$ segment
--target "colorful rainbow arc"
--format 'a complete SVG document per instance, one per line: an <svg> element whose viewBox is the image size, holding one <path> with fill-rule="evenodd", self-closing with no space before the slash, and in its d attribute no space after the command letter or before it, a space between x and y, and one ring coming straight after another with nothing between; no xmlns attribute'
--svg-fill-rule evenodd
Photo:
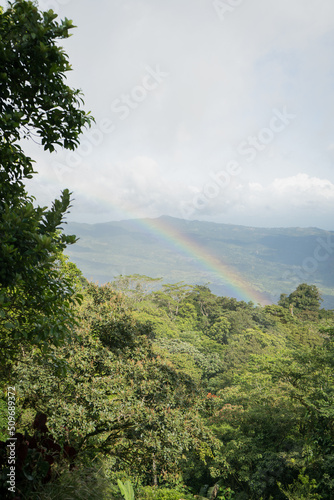
<svg viewBox="0 0 334 500"><path fill-rule="evenodd" d="M108 193L103 190L101 190L96 197L99 201L101 205L106 207L108 211L115 209L118 214L122 213L122 219L130 220L135 226L144 228L147 231L163 240L165 244L184 255L199 263L202 269L219 279L220 285L224 285L229 290L229 294L236 298L257 304L265 305L272 303L266 294L260 292L250 283L244 278L240 274L232 265L224 262L211 254L209 250L204 247L182 232L177 230L174 225L168 224L168 217L148 218L138 218L138 212L136 208L132 207L126 207L113 204ZM92 194L80 189L81 194L87 195L91 199Z"/></svg>
<svg viewBox="0 0 334 500"><path fill-rule="evenodd" d="M231 266L224 263L212 254L200 244L176 229L174 225L169 224L166 218L162 217L155 219L131 219L133 223L146 229L183 254L199 262L202 268L218 276L222 283L231 289L237 298L241 298L247 302L251 302L263 305L271 303L265 295L255 289L250 283L240 276L238 272Z"/></svg>

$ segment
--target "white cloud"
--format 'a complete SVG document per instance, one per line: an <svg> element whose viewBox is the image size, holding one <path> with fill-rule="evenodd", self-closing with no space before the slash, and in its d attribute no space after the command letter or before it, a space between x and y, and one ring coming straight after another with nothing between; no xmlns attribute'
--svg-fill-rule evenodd
<svg viewBox="0 0 334 500"><path fill-rule="evenodd" d="M330 0L279 0L262 0L244 1L221 22L210 0L172 0L165 2L150 0L99 1L99 7L93 9L90 0L59 0L56 6L62 17L72 18L78 27L65 45L74 69L69 76L69 84L83 89L87 107L97 119L108 118L115 123L115 132L104 136L101 143L93 147L76 168L66 169L57 177L51 159L36 151L32 156L38 159L39 179L31 188L41 199L52 198L64 186L74 191L76 201L71 214L72 219L88 219L92 222L115 217L169 215L180 216L180 202L191 203L209 180L209 172L221 170L229 160L238 159L237 146L268 125L273 109L286 107L297 118L258 155L254 163L242 166L244 171L202 209L194 212L196 216L231 222L273 225L278 224L308 225L311 217L318 226L329 226L333 205L333 120L334 112L333 85L334 3ZM170 74L123 122L111 109L112 102L141 83L148 64ZM56 159L66 166L66 156L60 153Z"/></svg>
<svg viewBox="0 0 334 500"><path fill-rule="evenodd" d="M302 173L296 175L284 178L277 178L266 185L256 182L240 182L232 189L221 190L215 198L207 201L203 208L195 211L191 218L231 221L230 222L258 225L300 225L304 226L315 225L333 230L332 217L334 210L334 184L327 179L314 178Z"/></svg>
<svg viewBox="0 0 334 500"><path fill-rule="evenodd" d="M276 197L289 197L293 196L293 199L298 203L318 201L320 203L326 200L334 202L334 184L326 179L320 179L315 177L311 177L304 173L299 173L298 175L287 178L275 179L271 186L269 188L270 193Z"/></svg>

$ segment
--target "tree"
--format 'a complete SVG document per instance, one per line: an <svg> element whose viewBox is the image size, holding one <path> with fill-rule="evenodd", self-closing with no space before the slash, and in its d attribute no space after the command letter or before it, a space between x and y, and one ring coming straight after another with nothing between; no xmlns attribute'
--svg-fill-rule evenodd
<svg viewBox="0 0 334 500"><path fill-rule="evenodd" d="M172 319L179 315L179 310L183 301L189 296L191 292L193 287L190 285L184 284L184 282L181 282L173 284L163 284L162 289L153 293L154 302L166 310L168 316Z"/></svg>
<svg viewBox="0 0 334 500"><path fill-rule="evenodd" d="M301 316L306 319L317 319L318 314L320 309L320 304L322 300L318 288L314 285L309 285L305 283L301 283L288 297L286 294L281 294L280 299L278 305L285 308L289 308L292 315L293 315L295 310Z"/></svg>
<svg viewBox="0 0 334 500"><path fill-rule="evenodd" d="M236 384L217 392L217 396L208 400L212 408L212 416L208 419L208 423L215 434L221 441L223 445L220 451L216 454L214 468L220 470L221 482L239 493L240 498L268 499L273 498L283 500L284 497L279 495L278 489L276 484L278 480L286 485L294 478L289 462L299 450L300 446L298 439L298 413L279 384L273 384L268 376L258 371L248 369L246 373L239 376Z"/></svg>
<svg viewBox="0 0 334 500"><path fill-rule="evenodd" d="M283 383L285 391L293 402L299 406L299 431L303 439L303 448L301 453L295 457L294 463L303 475L306 471L307 477L320 487L321 498L332 498L334 487L332 475L334 455L333 451L334 433L334 379L333 375L334 361L334 329L332 324L319 329L324 338L323 344L310 347L302 346L294 351L290 357L277 358L268 370L271 374L274 383L278 384Z"/></svg>
<svg viewBox="0 0 334 500"><path fill-rule="evenodd" d="M11 195L25 194L22 179L31 177L33 173L32 159L24 154L18 142L22 137L27 138L40 137L44 149L52 152L57 145L73 150L79 143L79 135L85 125L89 123L90 119L85 112L79 109L80 91L69 87L64 83L65 75L71 68L66 54L57 43L57 39L65 39L69 37L69 31L73 26L72 21L66 19L58 24L55 20L57 16L52 10L41 13L32 1L18 0L9 4L9 8L0 14L0 97L1 114L0 119L1 157L1 186L7 185L6 191L2 193L1 202L5 204L8 200L9 190Z"/></svg>
<svg viewBox="0 0 334 500"><path fill-rule="evenodd" d="M207 335L211 338L222 344L227 344L228 335L229 335L230 326L231 326L228 320L224 316L220 316L210 328L208 331Z"/></svg>
<svg viewBox="0 0 334 500"><path fill-rule="evenodd" d="M319 311L320 307L320 303L322 300L318 288L314 285L308 285L304 283L298 286L296 290L289 295L289 300L292 305L297 309L301 311Z"/></svg>
<svg viewBox="0 0 334 500"><path fill-rule="evenodd" d="M78 462L86 457L90 461L98 455L103 455L111 461L113 473L119 472L139 477L145 482L151 484L157 481L176 481L189 452L203 462L210 453L213 442L211 434L205 428L199 414L198 397L201 393L199 386L191 377L175 367L154 350L149 334L149 328L144 328L129 314L124 297L107 286L100 287L90 284L85 290L83 303L79 308L80 334L56 349L58 359L68 359L69 370L61 380L56 373L52 362L39 367L34 361L34 353L29 353L15 368L18 380L17 386L21 396L17 410L18 419L25 422L25 412L37 411L48 416L48 427L59 444L66 442L78 452Z"/></svg>
<svg viewBox="0 0 334 500"><path fill-rule="evenodd" d="M143 301L147 295L157 288L157 286L162 279L163 278L152 278L144 275L135 274L123 276L124 275L117 276L111 284L113 289L118 290L122 292L130 299L130 303L139 302Z"/></svg>
<svg viewBox="0 0 334 500"><path fill-rule="evenodd" d="M14 341L22 348L33 344L45 348L50 342L56 344L62 340L73 324L74 320L71 309L74 298L74 289L70 280L61 273L58 257L67 245L75 242L75 237L63 235L61 226L70 206L70 193L65 188L59 200L55 200L51 209L34 205L34 198L28 195L23 182L34 175L33 160L24 154L19 141L24 138L34 140L38 137L45 150L52 152L58 146L73 150L79 143L79 136L85 126L91 123L92 118L79 108L81 102L80 91L69 87L65 83L66 74L71 68L64 50L59 46L58 40L69 38L69 30L74 27L69 19L57 23L54 11L40 12L32 1L18 0L9 4L9 8L0 11L0 232L0 341L2 366L5 368L14 356L19 354L17 347L13 349Z"/></svg>

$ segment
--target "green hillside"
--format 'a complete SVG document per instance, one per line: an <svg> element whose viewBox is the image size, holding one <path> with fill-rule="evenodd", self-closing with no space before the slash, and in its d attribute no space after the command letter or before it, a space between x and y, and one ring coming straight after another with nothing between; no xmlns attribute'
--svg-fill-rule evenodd
<svg viewBox="0 0 334 500"><path fill-rule="evenodd" d="M334 233L315 228L257 228L197 221L189 221L167 217L151 220L130 220L97 224L68 223L65 231L78 235L79 241L73 246L68 248L67 252L72 261L76 263L86 278L104 284L119 275L141 274L156 277L162 277L164 282L173 282L184 281L190 284L201 284L210 283L210 287L216 294L232 296L238 299L244 298L231 286L230 280L209 267L196 253L187 251L185 246L178 245L178 237L186 239L191 250L192 244L202 249L209 258L217 259L250 284L253 289L266 295L272 303L277 301L282 290L289 294L300 282L315 284L320 290L324 299L324 307L334 308L334 252L331 245ZM174 240L169 237L172 232ZM156 228L162 228L159 232Z"/></svg>

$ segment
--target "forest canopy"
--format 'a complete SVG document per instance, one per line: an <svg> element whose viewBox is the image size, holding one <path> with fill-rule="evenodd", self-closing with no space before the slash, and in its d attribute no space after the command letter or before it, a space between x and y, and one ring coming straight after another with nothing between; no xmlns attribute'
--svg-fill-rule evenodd
<svg viewBox="0 0 334 500"><path fill-rule="evenodd" d="M17 407L17 430L26 453L17 474L19 491L30 493L25 498L40 498L54 491L66 492L66 486L74 483L99 493L99 498L121 498L117 480L131 484L137 498L193 498L193 496L244 499L329 498L333 490L333 368L334 312L320 309L305 316L305 308L296 306L292 315L289 307L273 305L263 307L212 294L209 288L178 283L150 291L150 278L143 276L122 277L102 287L84 280L73 264L69 267L71 278L81 288L82 302L75 306L76 334L54 349L54 359L67 370L60 376L54 361L39 362L39 349L30 350L12 368L12 381L19 396ZM6 414L2 412L2 440L6 441ZM31 457L40 455L44 468ZM3 462L2 476L4 480L6 468ZM92 480L87 485L87 473Z"/></svg>

